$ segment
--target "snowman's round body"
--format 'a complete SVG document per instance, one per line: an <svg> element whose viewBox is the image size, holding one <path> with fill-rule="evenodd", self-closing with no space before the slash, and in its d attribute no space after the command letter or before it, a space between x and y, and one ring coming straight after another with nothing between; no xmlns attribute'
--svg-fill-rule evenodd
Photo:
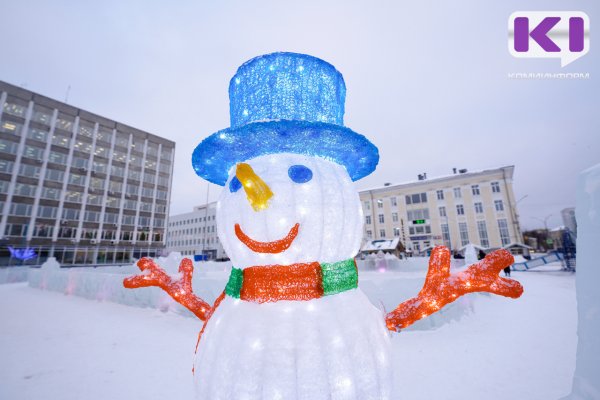
<svg viewBox="0 0 600 400"><path fill-rule="evenodd" d="M389 337L382 312L373 306L359 288L308 300L286 300L257 302L226 296L206 324L196 355L195 372L197 398L210 400L225 399L388 399L391 393L391 376L389 356ZM335 263L353 258L358 252L362 235L362 211L358 196L344 167L323 158L284 153L267 155L246 161L252 169L269 187L273 194L266 208L258 211L250 205L247 185L242 187L233 168L219 201L217 219L219 237L234 266L240 269L275 266L289 266L305 263ZM253 250L246 240L262 243L276 242L283 238L292 239L284 250L267 252ZM298 233L291 235L295 225Z"/></svg>

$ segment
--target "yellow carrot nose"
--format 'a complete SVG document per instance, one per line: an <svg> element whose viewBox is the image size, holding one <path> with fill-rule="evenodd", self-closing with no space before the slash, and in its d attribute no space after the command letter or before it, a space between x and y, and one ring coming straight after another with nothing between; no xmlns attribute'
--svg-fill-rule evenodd
<svg viewBox="0 0 600 400"><path fill-rule="evenodd" d="M249 164L245 163L238 163L236 169L236 176L242 185L246 194L250 204L255 211L260 211L268 208L268 203L273 194L269 187L253 170Z"/></svg>

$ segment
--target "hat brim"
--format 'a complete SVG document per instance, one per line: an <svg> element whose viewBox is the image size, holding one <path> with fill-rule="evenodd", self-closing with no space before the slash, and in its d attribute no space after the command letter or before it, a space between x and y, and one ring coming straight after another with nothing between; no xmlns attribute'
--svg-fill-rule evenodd
<svg viewBox="0 0 600 400"><path fill-rule="evenodd" d="M321 157L337 163L345 167L350 177L354 181L361 179L375 170L379 159L378 148L364 136L342 126L327 123L290 120L275 120L247 124L240 127L221 130L204 139L195 149L192 156L192 165L197 175L217 185L224 186L228 178L229 169L238 163L264 155L280 153L290 153Z"/></svg>

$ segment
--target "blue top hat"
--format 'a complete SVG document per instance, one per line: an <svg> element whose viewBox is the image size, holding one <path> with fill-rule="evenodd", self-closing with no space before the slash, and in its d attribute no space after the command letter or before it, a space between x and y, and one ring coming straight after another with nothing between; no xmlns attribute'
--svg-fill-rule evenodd
<svg viewBox="0 0 600 400"><path fill-rule="evenodd" d="M345 85L342 75L329 63L311 56L293 53L273 53L251 59L240 67L230 82L229 90L231 127L214 133L202 141L193 152L192 161L194 170L201 177L220 186L226 185L229 169L236 164L259 156L277 153L291 153L323 157L344 166L354 181L368 175L375 169L379 159L378 150L367 138L343 126L345 95Z"/></svg>

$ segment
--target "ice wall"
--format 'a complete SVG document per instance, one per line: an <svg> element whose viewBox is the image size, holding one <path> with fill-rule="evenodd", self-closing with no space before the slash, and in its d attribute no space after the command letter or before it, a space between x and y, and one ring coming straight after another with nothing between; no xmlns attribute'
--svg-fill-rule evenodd
<svg viewBox="0 0 600 400"><path fill-rule="evenodd" d="M22 282L27 281L27 276L29 267L25 266L19 266L17 267L12 267L0 268L0 284Z"/></svg>
<svg viewBox="0 0 600 400"><path fill-rule="evenodd" d="M597 249L600 242L600 164L581 172L578 183L576 211L576 216L578 227L577 250L577 274L576 279L578 318L578 341L576 367L571 395L567 399L576 400L600 399L600 292L598 288L600 284L600 254Z"/></svg>
<svg viewBox="0 0 600 400"><path fill-rule="evenodd" d="M163 291L155 287L133 289L125 289L122 282L125 276L139 274L139 269L133 265L121 267L75 268L62 268L54 259L50 259L40 268L30 269L28 280L31 287L45 290L49 290L96 300L113 302L133 306L155 308L188 316L193 316L190 312L175 302ZM390 311L403 301L416 295L423 285L427 269L427 258L415 258L407 260L397 260L384 272L371 269L363 262L359 262L359 286L374 305L384 311ZM227 282L232 263L194 263L193 287L196 294L211 304L223 290ZM416 323L407 329L414 330L426 330L436 328L454 320L458 320L473 310L473 303L479 297L487 294L471 294L450 304L440 311ZM182 256L174 252L166 258L160 258L156 261L171 274L175 274Z"/></svg>

